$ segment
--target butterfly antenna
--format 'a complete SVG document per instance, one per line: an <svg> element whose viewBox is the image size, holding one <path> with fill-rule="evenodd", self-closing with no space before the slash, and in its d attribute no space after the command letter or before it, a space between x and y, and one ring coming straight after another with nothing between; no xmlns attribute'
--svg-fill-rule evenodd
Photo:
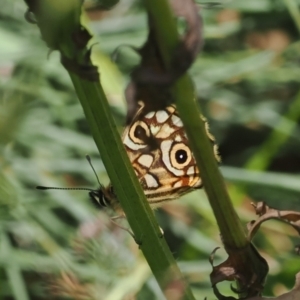
<svg viewBox="0 0 300 300"><path fill-rule="evenodd" d="M93 189L87 188L80 188L82 187L74 188L67 188L53 187L37 186L36 185L36 189L43 190L53 189L60 190L81 190L94 191Z"/></svg>
<svg viewBox="0 0 300 300"><path fill-rule="evenodd" d="M96 177L100 187L103 185L101 184L97 174L91 162L91 159L89 155L86 155L86 158L90 165Z"/></svg>

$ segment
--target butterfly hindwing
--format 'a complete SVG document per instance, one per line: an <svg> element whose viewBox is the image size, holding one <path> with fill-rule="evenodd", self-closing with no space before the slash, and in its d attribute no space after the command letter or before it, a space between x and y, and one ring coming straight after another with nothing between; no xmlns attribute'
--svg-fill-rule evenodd
<svg viewBox="0 0 300 300"><path fill-rule="evenodd" d="M176 198L196 188L200 188L202 184L198 169L193 155L188 145L188 140L181 120L174 105L170 105L163 109L155 111L145 111L145 107L142 105L132 122L125 130L123 136L123 142L125 146L131 162L147 197L150 203L156 203Z"/></svg>

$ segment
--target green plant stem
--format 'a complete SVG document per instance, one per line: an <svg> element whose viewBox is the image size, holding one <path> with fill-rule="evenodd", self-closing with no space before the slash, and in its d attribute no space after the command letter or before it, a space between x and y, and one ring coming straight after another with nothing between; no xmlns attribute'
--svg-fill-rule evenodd
<svg viewBox="0 0 300 300"><path fill-rule="evenodd" d="M172 90L174 99L187 133L191 147L193 151L207 195L221 233L223 243L227 252L232 260L231 262L236 271L246 276L248 282L243 285L242 281L237 280L238 288L244 289L252 280L255 275L259 282L263 282L268 270L266 263L259 255L255 249L247 239L242 225L234 209L229 196L222 176L218 168L211 144L207 136L204 123L201 120L199 107L196 104L194 90L192 82L188 75L185 74L175 83ZM166 0L144 0L148 12L152 18L160 51L164 60L166 67L168 67L174 48L179 41L176 24L173 16ZM241 294L238 296L242 297L245 295Z"/></svg>
<svg viewBox="0 0 300 300"><path fill-rule="evenodd" d="M225 245L234 248L238 248L243 247L248 244L242 225L235 212L226 189L222 176L218 168L212 149L211 144L207 137L204 125L201 121L199 109L195 101L194 89L191 81L188 75L183 75L176 83L173 88L173 93L177 107L183 122L201 174L206 192L218 223ZM152 17L156 30L161 52L167 66L171 58L171 54L179 40L175 21L166 0L144 0L146 6Z"/></svg>
<svg viewBox="0 0 300 300"><path fill-rule="evenodd" d="M67 0L63 6L63 10L59 9L62 0L27 0L28 5L34 13L40 27L42 35L48 45L61 52L62 56L72 62L68 71L84 111L91 131L117 196L120 202L137 241L140 242L140 247L160 287L168 298L168 287L176 286L180 288L180 299L185 300L194 299L190 289L186 283L163 237L153 214L141 188L125 150L110 111L107 99L98 80L88 78L84 72L80 73L80 68L76 67L81 65L82 61L86 64L88 50L87 46L83 47L75 44L76 39L74 35L80 26L79 16L81 0ZM80 34L78 38L82 42L87 36ZM54 27L50 25L55 22Z"/></svg>
<svg viewBox="0 0 300 300"><path fill-rule="evenodd" d="M262 282L267 273L267 267L265 262L251 245L247 239L242 225L234 209L229 196L222 176L218 168L211 144L207 136L204 123L201 120L200 111L195 101L195 97L193 85L188 75L184 75L173 85L173 96L187 133L200 173L204 186L206 192L222 236L222 240L227 251L237 272L241 272L248 277L249 283L254 274ZM156 29L158 44L167 67L171 59L171 54L179 40L175 21L170 10L166 8L168 4L166 0L144 0L148 11L151 15L154 27ZM238 281L238 286L244 289L242 282Z"/></svg>

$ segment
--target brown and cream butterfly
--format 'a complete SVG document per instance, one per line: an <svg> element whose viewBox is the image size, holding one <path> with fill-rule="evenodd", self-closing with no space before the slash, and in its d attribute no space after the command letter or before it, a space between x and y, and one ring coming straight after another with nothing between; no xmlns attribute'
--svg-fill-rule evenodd
<svg viewBox="0 0 300 300"><path fill-rule="evenodd" d="M188 139L184 129L183 124L174 105L170 105L161 110L153 111L147 111L144 105L140 103L141 106L130 125L125 128L122 139L128 155L137 176L147 198L152 207L158 207L162 202L175 199L191 191L202 187L202 182L199 170L192 152L188 144ZM90 192L91 198L102 206L115 206L116 197L114 194L112 186L110 185L106 188L100 187L100 189ZM215 156L218 161L217 147L214 142L214 138L209 132L206 120L202 118L205 123L207 134L213 145Z"/></svg>
<svg viewBox="0 0 300 300"><path fill-rule="evenodd" d="M175 199L191 191L202 187L202 182L198 168L192 152L188 144L188 139L184 129L183 124L176 110L175 105L170 105L160 110L147 110L144 104L139 102L140 107L132 121L125 129L122 136L122 140L130 160L141 185L148 200L152 207L158 207L162 202ZM121 208L111 185L104 187L99 182L100 186L97 190L82 188L74 188L72 189L90 190L89 194L93 202L103 207L111 207L115 210ZM214 138L209 132L206 120L203 117L206 127L206 132L213 145L216 159L219 161L219 157L217 153L217 147L214 143ZM39 189L50 189L45 187L36 187Z"/></svg>

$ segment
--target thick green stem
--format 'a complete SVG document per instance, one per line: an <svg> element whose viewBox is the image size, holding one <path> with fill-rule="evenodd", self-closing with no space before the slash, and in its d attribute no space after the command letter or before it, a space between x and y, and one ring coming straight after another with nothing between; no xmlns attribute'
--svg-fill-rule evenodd
<svg viewBox="0 0 300 300"><path fill-rule="evenodd" d="M204 123L201 121L199 109L195 101L195 97L193 85L188 75L183 75L176 83L173 88L173 95L183 122L200 171L208 198L212 207L221 232L224 243L230 247L235 248L243 247L248 244L242 225L234 210L225 186L223 178L218 168L217 163L212 150L211 144L206 134ZM170 62L172 53L179 40L177 32L176 23L166 0L144 0L148 11L151 15L157 34L158 43L166 65Z"/></svg>
<svg viewBox="0 0 300 300"><path fill-rule="evenodd" d="M99 83L91 83L80 78L74 74L70 73L70 75L82 105L96 143L99 149L102 159L118 197L126 214L127 219L132 229L136 239L141 244L140 247L152 271L164 291L171 283L180 281L183 286L183 299L193 299L193 296L183 280L177 265L166 243L164 238L161 237L161 233L153 214L134 173L129 160L122 143L111 115L105 95Z"/></svg>
<svg viewBox="0 0 300 300"><path fill-rule="evenodd" d="M195 97L193 85L189 76L185 74L175 83L172 90L175 101L189 139L189 142L194 154L207 195L217 221L225 248L229 255L231 260L231 265L237 273L243 274L247 280L243 282L238 280L238 287L245 288L252 284L253 276L256 276L259 282L263 282L268 270L266 263L258 254L247 239L242 225L234 209L229 196L222 176L218 168L211 144L207 136L204 123L201 119L200 115L200 111L195 101ZM168 6L167 0L144 0L147 9L151 16L161 54L167 67L168 67L174 48L179 41L175 20ZM255 287L253 293L256 294Z"/></svg>
<svg viewBox="0 0 300 300"><path fill-rule="evenodd" d="M46 43L61 52L64 65L69 73L84 111L91 131L117 196L120 202L137 241L140 243L140 247L154 275L167 298L173 299L168 294L168 288L177 285L180 299L194 299L190 289L186 283L163 237L150 207L134 172L121 140L109 108L108 102L97 77L96 67L91 66L88 49L86 45L89 37L88 33L80 27L79 17L81 0L68 0L63 6L63 10L59 9L61 0L27 0L28 5L35 15Z"/></svg>

